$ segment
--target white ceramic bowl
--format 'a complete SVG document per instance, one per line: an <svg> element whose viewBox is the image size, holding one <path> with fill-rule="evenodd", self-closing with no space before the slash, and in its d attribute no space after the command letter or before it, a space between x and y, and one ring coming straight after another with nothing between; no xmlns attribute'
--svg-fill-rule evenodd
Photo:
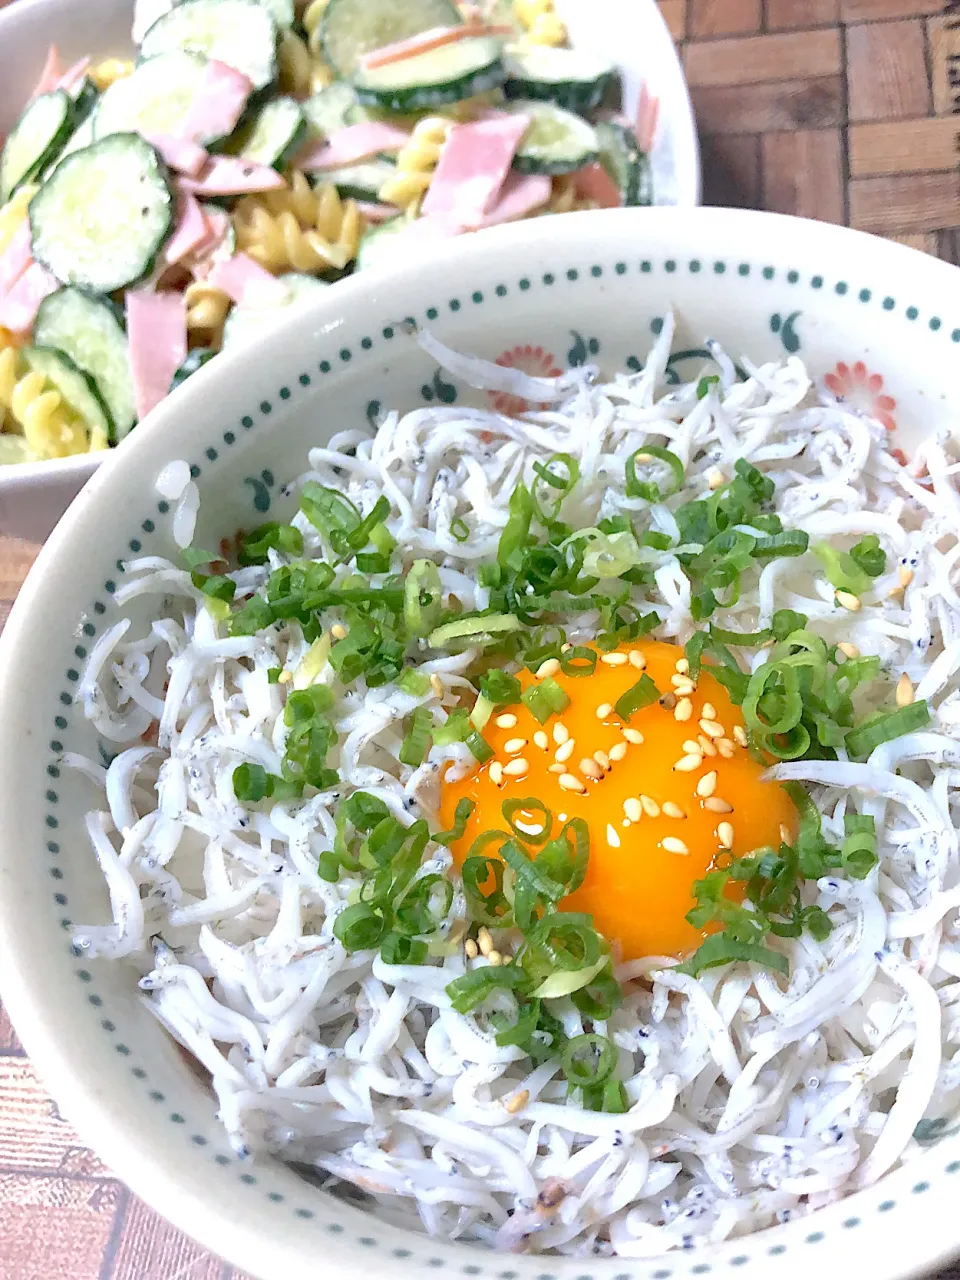
<svg viewBox="0 0 960 1280"><path fill-rule="evenodd" d="M613 59L621 70L627 107L634 109L643 81L661 104L661 125L652 157L655 184L661 201L691 208L700 200L700 160L693 112L676 52L655 0L558 0L558 7L576 45ZM50 42L55 42L67 65L83 56L130 55L133 0L17 0L0 10L0 139L14 124L36 81ZM104 459L98 454L63 460L0 467L0 533L39 541L46 537L67 506Z"/></svg>
<svg viewBox="0 0 960 1280"><path fill-rule="evenodd" d="M87 782L60 766L64 749L97 757L97 738L72 701L88 647L118 615L111 594L130 553L176 554L153 481L165 462L180 456L193 463L203 497L196 542L203 546L284 508L279 487L301 470L308 446L349 425L363 426L385 406L408 408L464 394L415 344L399 324L409 315L458 347L491 358L523 348L531 361L594 358L609 371L637 365L668 305L679 317L675 364L691 373L707 335L759 362L796 352L865 411L886 414L906 442L960 421L960 272L932 258L846 229L759 213L663 209L574 215L554 222L511 225L438 252L430 267L355 278L322 296L302 320L282 323L251 353L229 354L191 378L87 485L41 553L0 640L0 988L28 1051L78 1132L137 1193L201 1243L264 1280L306 1280L318 1274L420 1280L425 1274L499 1280L683 1280L736 1268L752 1280L797 1280L813 1271L889 1280L928 1268L960 1247L955 1201L960 1180L960 1140L949 1137L881 1183L813 1216L700 1252L634 1261L506 1257L397 1230L320 1192L272 1160L250 1166L236 1161L216 1121L214 1099L140 1002L131 971L71 953L70 923L108 920L106 893L83 830L83 813L96 799Z"/></svg>

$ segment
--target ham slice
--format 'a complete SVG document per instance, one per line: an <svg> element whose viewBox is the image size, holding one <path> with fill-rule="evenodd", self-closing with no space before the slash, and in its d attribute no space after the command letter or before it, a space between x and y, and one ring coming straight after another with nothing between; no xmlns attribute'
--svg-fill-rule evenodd
<svg viewBox="0 0 960 1280"><path fill-rule="evenodd" d="M622 205L622 197L619 187L606 170L599 162L595 162L575 172L572 177L578 196L595 201L600 208L616 208Z"/></svg>
<svg viewBox="0 0 960 1280"><path fill-rule="evenodd" d="M400 214L400 210L395 206L378 202L356 201L357 207L367 222L375 224L382 223Z"/></svg>
<svg viewBox="0 0 960 1280"><path fill-rule="evenodd" d="M239 253L226 260L215 264L210 271L207 279L212 286L223 290L236 304L253 308L285 305L289 298L288 288L247 255Z"/></svg>
<svg viewBox="0 0 960 1280"><path fill-rule="evenodd" d="M188 193L179 193L178 198L178 217L173 233L164 250L164 260L171 265L179 262L206 242L210 234L205 216L196 198Z"/></svg>
<svg viewBox="0 0 960 1280"><path fill-rule="evenodd" d="M63 73L63 68L59 53L56 47L51 45L48 51L47 58L38 80L31 94L30 102L46 93L51 92L57 88Z"/></svg>
<svg viewBox="0 0 960 1280"><path fill-rule="evenodd" d="M41 302L48 296L60 288L60 282L38 263L32 261L0 303L0 326L19 336L27 334L32 326Z"/></svg>
<svg viewBox="0 0 960 1280"><path fill-rule="evenodd" d="M410 139L409 132L386 123L371 121L346 126L330 134L325 141L310 143L296 158L295 167L310 170L339 167L356 163L378 153L399 151Z"/></svg>
<svg viewBox="0 0 960 1280"><path fill-rule="evenodd" d="M483 228L522 218L546 204L550 200L552 188L550 178L544 175L527 175L511 172L506 179L493 206L480 222L479 227Z"/></svg>
<svg viewBox="0 0 960 1280"><path fill-rule="evenodd" d="M31 233L28 219L23 219L0 258L0 302L6 296L30 265L32 260L31 247Z"/></svg>
<svg viewBox="0 0 960 1280"><path fill-rule="evenodd" d="M209 158L206 150L194 141L164 133L143 132L142 137L158 152L169 167L191 178L197 178Z"/></svg>
<svg viewBox="0 0 960 1280"><path fill-rule="evenodd" d="M152 292L148 290L133 290L126 294L126 313L130 360L138 418L142 419L168 394L174 374L186 358L187 346L186 302L183 294L172 292Z"/></svg>
<svg viewBox="0 0 960 1280"><path fill-rule="evenodd" d="M640 150L649 155L652 150L659 120L660 105L659 100L651 95L645 81L641 88L633 130L637 140Z"/></svg>
<svg viewBox="0 0 960 1280"><path fill-rule="evenodd" d="M181 126L182 137L190 139L224 137L233 132L253 90L253 84L243 73L216 59L210 59L207 64L200 88L193 98Z"/></svg>
<svg viewBox="0 0 960 1280"><path fill-rule="evenodd" d="M274 169L238 158L224 155L211 156L198 178L185 178L180 181L181 188L199 196L237 195L268 190L282 189L287 185L282 176Z"/></svg>
<svg viewBox="0 0 960 1280"><path fill-rule="evenodd" d="M453 27L436 27L372 51L360 59L362 70L370 70L426 53L449 44L468 38L480 36L514 35L513 27L503 25L497 26L472 23L466 23Z"/></svg>
<svg viewBox="0 0 960 1280"><path fill-rule="evenodd" d="M529 116L504 113L484 120L456 126L450 131L422 205L423 215L453 214L467 225L478 225L494 204L509 171L513 157L529 123Z"/></svg>
<svg viewBox="0 0 960 1280"><path fill-rule="evenodd" d="M231 255L224 252L225 241L230 227L230 220L225 212L212 207L200 208L206 228L205 237L190 254L189 260L184 263L196 279L205 279L220 257ZM190 193L180 192L184 196Z"/></svg>

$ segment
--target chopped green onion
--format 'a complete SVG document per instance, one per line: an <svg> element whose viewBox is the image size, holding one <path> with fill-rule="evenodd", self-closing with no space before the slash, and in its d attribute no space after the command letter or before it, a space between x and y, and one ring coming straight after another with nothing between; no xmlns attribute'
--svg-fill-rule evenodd
<svg viewBox="0 0 960 1280"><path fill-rule="evenodd" d="M483 855L468 856L464 860L461 870L461 880L471 919L486 926L505 927L512 923L512 908L504 892L503 882L505 866L501 859ZM485 891L492 878L492 885Z"/></svg>
<svg viewBox="0 0 960 1280"><path fill-rule="evenodd" d="M270 776L261 765L253 763L243 763L235 768L232 776L234 793L239 801L247 803L256 803L270 795Z"/></svg>
<svg viewBox="0 0 960 1280"><path fill-rule="evenodd" d="M390 556L373 551L373 553L356 553L356 566L360 572L368 574L384 574L390 571Z"/></svg>
<svg viewBox="0 0 960 1280"><path fill-rule="evenodd" d="M436 625L442 609L442 587L438 568L434 562L424 559L415 560L406 579L404 594L404 620L410 633L415 636L427 635Z"/></svg>
<svg viewBox="0 0 960 1280"><path fill-rule="evenodd" d="M612 972L609 961L606 957L603 963L595 974L572 993L573 1003L582 1015L594 1021L607 1020L623 999L623 991Z"/></svg>
<svg viewBox="0 0 960 1280"><path fill-rule="evenodd" d="M390 514L390 501L382 494L376 501L372 509L347 536L348 545L355 550L361 549L370 541L373 529L379 527Z"/></svg>
<svg viewBox="0 0 960 1280"><path fill-rule="evenodd" d="M346 555L350 549L349 536L360 527L362 518L356 506L342 494L310 480L303 487L300 497L300 509L311 523L326 539L332 550L339 556Z"/></svg>
<svg viewBox="0 0 960 1280"><path fill-rule="evenodd" d="M754 560L764 560L782 557L796 557L804 554L809 549L809 534L800 530L787 530L756 539L753 554Z"/></svg>
<svg viewBox="0 0 960 1280"><path fill-rule="evenodd" d="M725 931L708 937L695 953L678 967L677 971L696 977L706 969L721 966L738 961L754 962L785 975L789 973L788 960L783 954L757 943L739 941L727 936Z"/></svg>
<svg viewBox="0 0 960 1280"><path fill-rule="evenodd" d="M807 616L790 609L782 609L775 612L772 619L772 630L777 641L783 641L792 632L806 629L808 622Z"/></svg>
<svg viewBox="0 0 960 1280"><path fill-rule="evenodd" d="M369 950L378 946L387 930L387 923L383 909L362 903L357 903L345 908L336 918L333 925L334 936L339 940L347 951Z"/></svg>
<svg viewBox="0 0 960 1280"><path fill-rule="evenodd" d="M849 814L844 817L844 830L845 836L841 849L844 870L855 879L864 879L878 862L876 830L874 817L867 815Z"/></svg>
<svg viewBox="0 0 960 1280"><path fill-rule="evenodd" d="M757 647L768 643L774 639L774 634L771 628L750 633L746 633L723 629L711 623L710 630L710 635L720 643L726 645L750 647Z"/></svg>
<svg viewBox="0 0 960 1280"><path fill-rule="evenodd" d="M625 465L626 475L625 493L628 498L640 498L650 502L659 502L680 490L684 480L684 465L677 455L665 449L653 446L643 446L628 457ZM657 482L641 482L636 473L636 462L645 463L656 460L666 464L670 473L670 481L667 488L661 488Z"/></svg>
<svg viewBox="0 0 960 1280"><path fill-rule="evenodd" d="M533 797L507 799L502 803L502 812L505 820L517 838L529 844L540 844L549 839L553 820L551 810L541 801ZM522 827L514 820L517 814L521 815ZM539 814L539 828L535 825ZM531 826L535 827L533 831L527 830Z"/></svg>
<svg viewBox="0 0 960 1280"><path fill-rule="evenodd" d="M435 745L442 747L465 741L471 730L469 712L461 707L450 712L446 722L435 727L433 731L433 738Z"/></svg>
<svg viewBox="0 0 960 1280"><path fill-rule="evenodd" d="M602 1085L611 1077L616 1067L618 1056L616 1048L610 1040L596 1033L576 1036L566 1044L561 1060L561 1064L564 1074L571 1085L578 1088Z"/></svg>
<svg viewBox="0 0 960 1280"><path fill-rule="evenodd" d="M391 965L420 965L427 959L429 948L426 942L399 933L391 932L386 935L381 945L380 955L384 963Z"/></svg>
<svg viewBox="0 0 960 1280"><path fill-rule="evenodd" d="M560 714L570 706L570 698L558 683L551 677L545 677L540 683L539 687L553 712Z"/></svg>
<svg viewBox="0 0 960 1280"><path fill-rule="evenodd" d="M719 375L709 375L701 377L697 384L696 395L698 401L704 399L708 395L711 388L719 384L720 380Z"/></svg>
<svg viewBox="0 0 960 1280"><path fill-rule="evenodd" d="M464 543L469 540L471 531L465 520L458 516L452 519L450 525L450 532L457 542Z"/></svg>
<svg viewBox="0 0 960 1280"><path fill-rule="evenodd" d="M549 517L556 517L565 499L573 490L580 478L580 468L575 458L567 453L557 453L545 464L538 461L534 461L533 468L540 481L554 491L551 511L547 513ZM532 495L540 511L544 512L544 505L539 501L536 482L532 488ZM565 471L566 475L559 475L554 469L559 464Z"/></svg>
<svg viewBox="0 0 960 1280"><path fill-rule="evenodd" d="M537 1028L541 1014L541 1006L539 1000L533 999L525 1004L518 1004L517 1017L511 1024L503 1014L494 1014L492 1020L499 1029L496 1036L497 1046L504 1047L515 1044L523 1046L530 1040Z"/></svg>
<svg viewBox="0 0 960 1280"><path fill-rule="evenodd" d="M880 576L886 571L886 555L876 534L867 534L852 547L849 554L854 563L866 574L873 579Z"/></svg>
<svg viewBox="0 0 960 1280"><path fill-rule="evenodd" d="M915 732L926 727L931 720L926 700L919 700L894 711L876 716L848 732L845 739L845 746L851 755L860 757L868 756L879 746L909 733Z"/></svg>
<svg viewBox="0 0 960 1280"><path fill-rule="evenodd" d="M554 713L553 706L543 690L541 684L529 686L522 694L521 701L527 708L537 721L542 725L546 723Z"/></svg>
<svg viewBox="0 0 960 1280"><path fill-rule="evenodd" d="M381 523L374 526L370 531L370 541L379 552L388 556L397 547L397 542L387 529L385 525Z"/></svg>
<svg viewBox="0 0 960 1280"><path fill-rule="evenodd" d="M785 734L798 725L803 713L803 703L800 691L800 684L796 669L787 662L765 662L750 678L743 704L743 715L749 729L769 735Z"/></svg>
<svg viewBox="0 0 960 1280"><path fill-rule="evenodd" d="M547 844L537 855L537 862L542 865L554 881L563 886L565 893L572 894L581 886L585 877L589 859L589 828L584 818L574 817L565 823L558 837Z"/></svg>
<svg viewBox="0 0 960 1280"><path fill-rule="evenodd" d="M500 988L515 991L521 990L529 985L529 979L521 966L515 964L508 966L487 966L468 972L447 985L446 992L455 1011L462 1014L468 1013L482 1003L494 991Z"/></svg>
<svg viewBox="0 0 960 1280"><path fill-rule="evenodd" d="M397 680L397 684L400 689L411 696L420 697L425 696L431 687L429 676L411 667L407 667L401 673Z"/></svg>
<svg viewBox="0 0 960 1280"><path fill-rule="evenodd" d="M447 916L453 899L454 889L452 882L439 874L433 873L416 880L396 905L395 910L396 926L399 932L409 935L420 935L435 932Z"/></svg>
<svg viewBox="0 0 960 1280"><path fill-rule="evenodd" d="M516 487L509 500L507 523L502 532L498 545L497 562L505 570L516 572L522 567L523 552L529 540L530 529L534 511L533 500L529 490L521 483Z"/></svg>
<svg viewBox="0 0 960 1280"><path fill-rule="evenodd" d="M871 578L857 563L849 553L839 551L828 543L817 543L810 548L822 563L826 577L835 590L841 590L859 596L871 586Z"/></svg>
<svg viewBox="0 0 960 1280"><path fill-rule="evenodd" d="M458 800L455 810L453 827L447 830L435 833L433 838L436 843L450 845L463 837L467 825L476 807L475 802L468 798L464 797Z"/></svg>
<svg viewBox="0 0 960 1280"><path fill-rule="evenodd" d="M422 764L430 748L432 737L432 712L427 707L419 707L413 713L410 728L400 748L399 757L401 763L416 768Z"/></svg>
<svg viewBox="0 0 960 1280"><path fill-rule="evenodd" d="M540 982L556 971L573 971L591 968L608 949L594 927L590 915L566 912L547 914L537 922L528 935L523 960L524 967Z"/></svg>
<svg viewBox="0 0 960 1280"><path fill-rule="evenodd" d="M270 550L275 550L287 555L298 556L303 552L303 539L300 530L291 524L268 523L255 528L241 537L238 553L238 563L243 566L265 564Z"/></svg>
<svg viewBox="0 0 960 1280"><path fill-rule="evenodd" d="M342 811L346 819L360 832L370 832L390 815L390 810L383 800L365 791L356 791L343 803Z"/></svg>
<svg viewBox="0 0 960 1280"><path fill-rule="evenodd" d="M283 671L283 667L275 667L267 669L267 674L268 684L274 685L278 683Z"/></svg>
<svg viewBox="0 0 960 1280"><path fill-rule="evenodd" d="M495 669L487 672L480 677L480 687L482 695L496 707L511 705L519 701L522 687L516 677L500 670Z"/></svg>
<svg viewBox="0 0 960 1280"><path fill-rule="evenodd" d="M199 548L189 546L181 549L181 556L189 571L193 572L202 566L223 561L224 557L219 554Z"/></svg>
<svg viewBox="0 0 960 1280"><path fill-rule="evenodd" d="M600 973L609 966L609 956L602 955L593 966L573 971L560 971L549 975L532 993L535 998L554 999L579 993L595 981ZM596 1014L598 1018L606 1015ZM618 990L620 985L616 984Z"/></svg>
<svg viewBox="0 0 960 1280"><path fill-rule="evenodd" d="M575 677L591 676L597 667L598 655L594 650L586 646L575 646L560 655L559 659L563 673L568 676Z"/></svg>
<svg viewBox="0 0 960 1280"><path fill-rule="evenodd" d="M441 625L430 633L427 638L428 645L433 648L446 648L452 641L482 644L488 643L491 638L520 630L522 626L520 619L510 614L493 614L489 615L473 615Z"/></svg>
<svg viewBox="0 0 960 1280"><path fill-rule="evenodd" d="M614 705L615 712L622 720L628 720L637 711L656 702L660 696L660 692L655 683L650 676L644 673L637 682L623 694L618 699Z"/></svg>
<svg viewBox="0 0 960 1280"><path fill-rule="evenodd" d="M478 763L483 764L494 756L494 751L481 733L474 730L467 733L463 740Z"/></svg>

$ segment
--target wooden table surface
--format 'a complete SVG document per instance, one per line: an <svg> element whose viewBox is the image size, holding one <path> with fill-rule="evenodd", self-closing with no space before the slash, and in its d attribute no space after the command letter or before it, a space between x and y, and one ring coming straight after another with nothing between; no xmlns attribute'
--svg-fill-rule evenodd
<svg viewBox="0 0 960 1280"><path fill-rule="evenodd" d="M960 262L960 0L657 0L682 53L702 133L706 203L767 208L851 225ZM18 1280L242 1280L240 1274L194 1245L145 1207L77 1140L43 1089L0 1008L0 1279ZM0 538L0 626L38 548Z"/></svg>

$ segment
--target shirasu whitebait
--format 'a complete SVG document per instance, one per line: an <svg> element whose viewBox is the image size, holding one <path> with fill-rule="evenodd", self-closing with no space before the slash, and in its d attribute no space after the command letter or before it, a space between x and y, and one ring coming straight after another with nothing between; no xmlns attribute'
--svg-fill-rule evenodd
<svg viewBox="0 0 960 1280"><path fill-rule="evenodd" d="M771 476L783 521L822 537L878 534L889 562L858 613L837 610L811 556L773 561L718 623L745 632L767 625L775 608L801 609L830 644L842 639L880 657L892 682L905 670L933 704L930 730L878 748L866 763L800 762L777 769L810 785L831 837L840 836L843 813L858 809L876 817L881 865L863 883L828 877L803 889L834 921L827 941L783 940L792 965L789 983L756 966L734 965L687 979L656 958L620 967L627 996L604 1028L617 1047L631 1110L619 1116L572 1105L556 1059L535 1068L517 1047L500 1048L482 1021L453 1012L444 988L469 965L456 941L465 907L457 893L443 931L452 941L425 965L389 966L377 954L344 952L331 924L358 884L349 874L333 885L317 876L317 855L333 841L337 804L357 786L376 794L404 824L435 811L439 767L469 768L465 747L435 748L416 772L397 762L404 716L426 704L442 719L457 703L473 653L424 664L444 680L419 699L396 687L337 686L329 666L317 676L334 690L340 784L311 798L250 811L233 796L232 771L244 761L276 770L285 745L281 689L267 677L278 665L296 675L310 648L294 626L239 640L225 638L181 567L158 556L130 561L117 599L168 599L170 615L143 632L125 619L108 629L92 650L77 699L114 759L107 770L69 757L92 796L87 828L114 907L112 924L78 929L75 942L88 953L136 965L147 1006L207 1070L230 1141L242 1157L268 1151L359 1189L373 1211L434 1233L508 1248L641 1257L738 1235L826 1204L910 1158L960 1104L960 858L954 829L960 816L960 512L953 447L938 441L925 451L932 486L889 453L884 429L816 389L799 358L747 369L745 382L714 342L719 383L698 399L697 382L665 386L673 325L668 317L642 371L604 381L588 366L542 380L452 351L427 334L421 343L449 374L477 388L531 397L542 407L517 417L454 405L385 415L376 435L346 430L310 453L307 473L285 488L293 496L309 478L344 491L364 513L384 493L392 504L387 526L408 558L429 554L466 610L487 606L475 565L494 556L513 487L558 451L577 459L581 477L563 513L575 529L620 512L675 536L671 509L624 496L624 461L645 442L670 447L686 464L684 499L702 494L742 456ZM654 554L659 635L683 640L692 632L689 585L675 554ZM170 464L159 484L177 504L176 541L192 532L197 503L185 464ZM274 552L268 567L234 572L240 598L251 594L283 560ZM584 1029L572 1003L556 1002L568 1035ZM571 620L570 634L591 637L598 616L589 612ZM298 514L307 554L320 554L318 533ZM432 844L426 854L430 870L447 870L450 854Z"/></svg>

